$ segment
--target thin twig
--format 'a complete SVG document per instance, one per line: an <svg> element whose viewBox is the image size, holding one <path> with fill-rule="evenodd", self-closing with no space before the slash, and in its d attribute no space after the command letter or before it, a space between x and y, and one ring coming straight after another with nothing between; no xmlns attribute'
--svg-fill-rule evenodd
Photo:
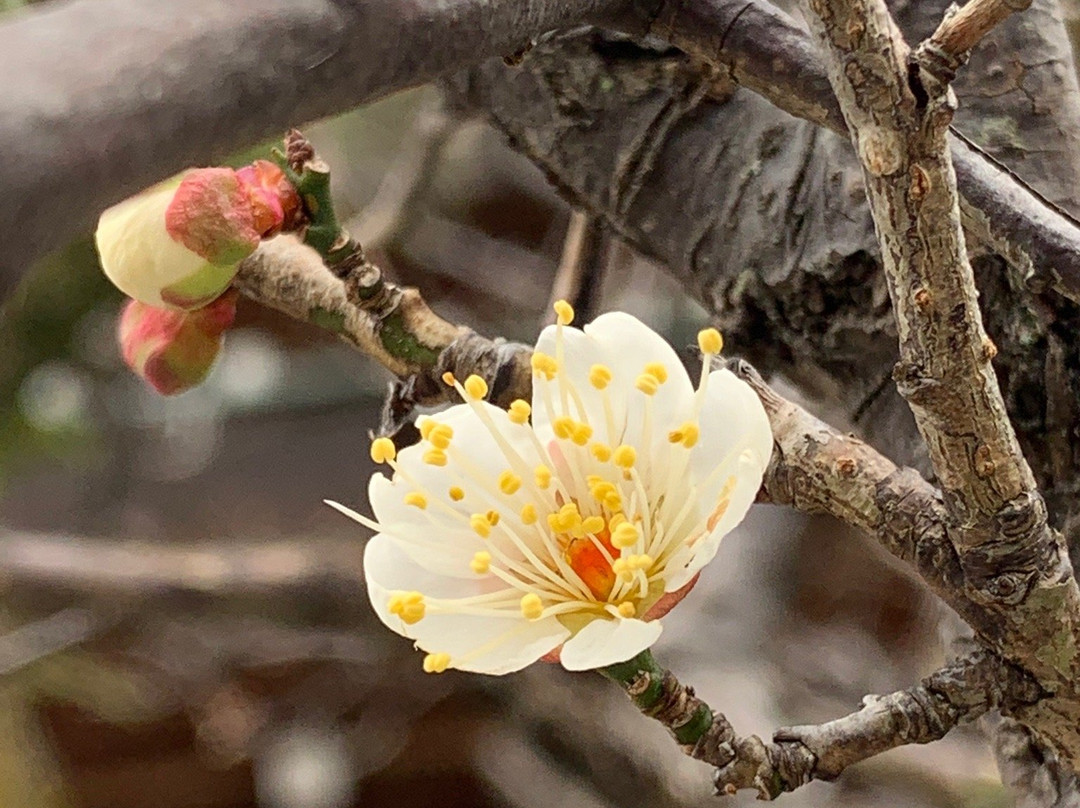
<svg viewBox="0 0 1080 808"><path fill-rule="evenodd" d="M940 25L930 38L922 43L916 51L916 59L927 69L933 64L942 66L947 73L939 74L939 78L943 78L949 73L955 73L966 61L969 53L991 30L1014 13L1026 10L1033 0L971 0L955 11L947 11Z"/></svg>
<svg viewBox="0 0 1080 808"><path fill-rule="evenodd" d="M814 780L834 780L849 766L902 745L928 743L939 739L961 722L972 720L992 709L1010 709L1039 701L1043 693L1029 676L989 652L980 650L935 672L916 686L884 696L866 696L861 710L825 724L780 728L768 745L756 736L739 737L726 717L710 708L669 671L661 668L647 651L628 661L602 669L601 673L617 682L644 714L664 724L687 755L718 767L713 780L718 794L731 795L742 789L756 789L759 798L768 801Z"/></svg>
<svg viewBox="0 0 1080 808"><path fill-rule="evenodd" d="M581 320L592 320L606 255L603 225L598 218L578 209L571 212L560 261L552 287L549 305L558 300L568 300L572 305ZM545 308L544 324L554 323L554 311L551 304Z"/></svg>

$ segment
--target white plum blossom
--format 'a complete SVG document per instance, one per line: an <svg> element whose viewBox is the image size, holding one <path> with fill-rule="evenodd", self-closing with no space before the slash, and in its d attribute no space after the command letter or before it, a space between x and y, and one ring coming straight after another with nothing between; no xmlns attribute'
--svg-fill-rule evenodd
<svg viewBox="0 0 1080 808"><path fill-rule="evenodd" d="M661 632L660 617L685 594L717 551L720 540L742 520L756 496L773 445L769 421L755 392L728 370L711 368L723 342L714 328L698 334L704 362L696 389L671 346L636 318L620 312L602 315L582 330L569 327L573 309L562 301L555 305L559 323L542 331L531 360L534 373L532 403L517 399L505 411L486 402L487 384L476 375L462 383L447 375L465 401L419 423L423 441L397 452L391 440L379 437L371 446L374 460L390 464L394 476L373 475L368 489L375 522L332 502L340 510L378 532L367 545L363 563L370 600L382 622L426 652L424 670L435 673L450 668L492 674L514 672L544 657L572 670L587 670L627 660L654 644Z"/></svg>

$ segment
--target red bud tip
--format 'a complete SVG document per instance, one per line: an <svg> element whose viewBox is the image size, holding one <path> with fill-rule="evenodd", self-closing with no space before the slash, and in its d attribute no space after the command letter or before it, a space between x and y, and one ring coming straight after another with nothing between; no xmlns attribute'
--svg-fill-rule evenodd
<svg viewBox="0 0 1080 808"><path fill-rule="evenodd" d="M284 173L277 165L265 160L256 160L252 164L238 169L236 173L239 181L248 193L253 212L255 227L261 234L264 239L275 235L291 222L300 208L301 200L295 188L289 181Z"/></svg>

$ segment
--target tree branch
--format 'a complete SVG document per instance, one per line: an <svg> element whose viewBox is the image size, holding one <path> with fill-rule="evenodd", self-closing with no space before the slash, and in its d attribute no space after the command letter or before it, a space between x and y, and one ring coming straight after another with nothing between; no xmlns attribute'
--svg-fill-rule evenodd
<svg viewBox="0 0 1080 808"><path fill-rule="evenodd" d="M970 51L996 26L1014 13L1027 9L1031 4L1031 0L970 0L956 11L947 11L943 20L932 36L920 45L919 51L939 61L954 73L964 64Z"/></svg>
<svg viewBox="0 0 1080 808"><path fill-rule="evenodd" d="M548 305L543 320L544 325L555 323L555 314L552 305L558 300L568 300L583 321L593 320L606 257L604 230L601 222L596 216L575 209L571 214L563 246L563 250L553 283Z"/></svg>
<svg viewBox="0 0 1080 808"><path fill-rule="evenodd" d="M1075 586L1065 556L1056 560L1065 566L1058 578L1031 583L1040 570L1007 561L988 579L973 579L955 548L953 535L964 528L950 519L939 493L914 470L899 468L858 438L840 433L773 391L747 363L741 361L731 369L751 386L762 401L774 432L774 453L763 484L768 500L810 513L827 513L871 534L887 551L913 568L935 594L955 610L989 644L1058 692L1016 715L1052 739L1065 758L1075 764L1080 748L1076 730L1080 712L1072 682L1057 672L1074 662L1074 646L1068 623L1069 593Z"/></svg>
<svg viewBox="0 0 1080 808"><path fill-rule="evenodd" d="M1074 689L1080 668L1076 647L1080 629L1080 596L1063 543L1047 523L1046 509L1018 443L990 362L997 351L983 330L974 280L961 226L956 186L946 136L956 102L949 88L928 71L909 70L909 50L882 0L810 0L812 29L824 45L829 75L860 160L899 332L900 359L893 374L900 391L911 406L941 485L954 529L950 531L969 585L985 601L1007 603L1020 623L999 646L1008 657L1032 671L1050 689ZM1070 729L1065 744L1072 762L1080 761L1080 738ZM1052 613L1055 626L1033 643L1031 632ZM1003 571L1022 568L1026 580L1002 579ZM1062 651L1047 655L1047 643Z"/></svg>
<svg viewBox="0 0 1080 808"><path fill-rule="evenodd" d="M789 15L764 0L666 0L649 24L649 32L667 39L685 51L708 62L727 66L736 82L760 94L781 109L844 134L848 131L821 59L808 33ZM949 132L958 185L964 198L962 208L966 230L982 246L1006 258L1035 289L1053 288L1077 301L1080 295L1080 223L955 130Z"/></svg>
<svg viewBox="0 0 1080 808"><path fill-rule="evenodd" d="M1022 672L988 651L979 651L931 674L920 685L884 696L866 696L862 710L821 725L780 728L767 745L756 736L739 737L726 717L710 708L670 672L659 667L648 652L600 671L621 685L641 712L665 725L687 755L718 767L714 777L717 793L731 795L742 789L755 789L760 799L770 800L815 780L834 780L850 765L902 745L928 743L939 739L961 722L972 720L992 709L1008 709L1037 702L1043 694L1037 684Z"/></svg>
<svg viewBox="0 0 1080 808"><path fill-rule="evenodd" d="M400 287L385 279L379 269L369 264L359 268L363 277L342 280L327 269L319 255L290 236L280 236L264 244L242 264L234 283L244 295L262 304L332 332L383 365L399 378L391 387L380 429L381 434L394 434L409 420L415 405L434 406L455 400L456 394L441 379L447 370L463 378L474 372L488 381L492 402L505 407L514 399L528 394L531 384L530 349L523 345L485 338L465 327L449 323L430 310L417 289ZM367 297L350 296L348 286L357 283L367 284Z"/></svg>
<svg viewBox="0 0 1080 808"><path fill-rule="evenodd" d="M455 0L433 3L422 0L211 0L75 0L5 17L0 30L7 51L0 65L0 140L5 146L0 167L0 242L5 245L0 265L0 297L6 296L28 263L90 229L102 208L188 165L218 162L231 152L269 138L289 126L334 114L488 57L509 53L543 31L603 18L626 5L628 0Z"/></svg>

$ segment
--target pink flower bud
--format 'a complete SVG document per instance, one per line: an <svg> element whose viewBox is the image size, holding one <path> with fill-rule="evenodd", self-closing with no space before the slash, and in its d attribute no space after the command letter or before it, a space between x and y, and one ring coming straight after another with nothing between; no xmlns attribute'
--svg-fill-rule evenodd
<svg viewBox="0 0 1080 808"><path fill-rule="evenodd" d="M191 311L160 308L135 300L129 300L124 309L119 323L118 336L123 357L130 368L163 395L171 395L183 392L199 384L209 372L223 341L224 332L233 322L236 310L237 291L229 290L205 307Z"/></svg>
<svg viewBox="0 0 1080 808"><path fill-rule="evenodd" d="M188 170L181 178L158 185L103 212L95 235L103 269L114 284L130 297L152 306L194 310L216 299L230 285L240 262L254 251L262 239L275 234L294 217L299 207L299 197L281 170L269 162L261 161L237 171L230 168L205 168Z"/></svg>
<svg viewBox="0 0 1080 808"><path fill-rule="evenodd" d="M249 195L253 212L255 226L264 239L275 235L294 218L300 207L301 201L297 192L284 173L277 165L265 160L256 160L252 164L238 169L236 173L241 185L245 187Z"/></svg>

